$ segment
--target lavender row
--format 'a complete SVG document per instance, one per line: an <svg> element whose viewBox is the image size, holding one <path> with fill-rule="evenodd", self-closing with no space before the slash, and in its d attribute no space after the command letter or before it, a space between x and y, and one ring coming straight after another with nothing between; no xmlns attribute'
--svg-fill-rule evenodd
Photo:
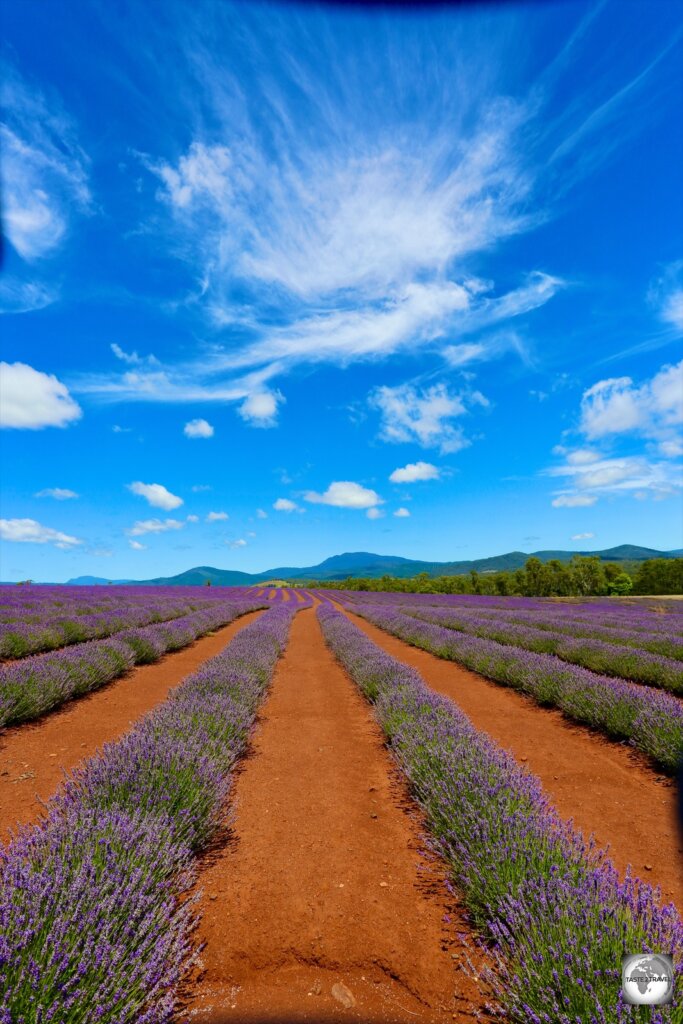
<svg viewBox="0 0 683 1024"><path fill-rule="evenodd" d="M464 617L485 617L500 622L528 625L540 630L563 633L569 636L602 640L612 644L630 646L678 660L683 661L683 640L675 633L670 634L650 631L648 636L643 629L623 625L612 625L573 617L565 610L550 610L542 612L487 608L454 608L450 609L436 608L436 611ZM421 608L425 607L422 602L416 603L411 600L409 605ZM407 600L402 606L408 606Z"/></svg>
<svg viewBox="0 0 683 1024"><path fill-rule="evenodd" d="M32 656L0 667L0 727L34 719L72 699L97 689L120 676L135 665L155 662L165 653L181 649L199 637L234 620L238 616L265 606L264 601L254 598L222 603L216 607L166 622L122 631L114 637L72 646L55 653Z"/></svg>
<svg viewBox="0 0 683 1024"><path fill-rule="evenodd" d="M278 604L241 632L223 652L186 680L160 708L150 714L119 742L108 746L68 779L62 793L51 802L45 822L20 834L0 858L0 1024L37 1024L53 1020L64 1024L165 1024L173 1015L177 985L193 960L191 933L194 923L194 900L187 895L195 880L194 853L205 845L225 811L232 766L244 750L254 716L283 649L294 610Z"/></svg>
<svg viewBox="0 0 683 1024"><path fill-rule="evenodd" d="M559 708L567 717L600 730L612 738L626 741L652 758L656 764L670 774L677 773L683 754L683 704L671 695L598 674L564 662L552 655L538 654L504 645L491 640L461 634L384 608L357 606L359 613L380 627L408 642L442 658L456 661L494 681L521 691L541 704Z"/></svg>
<svg viewBox="0 0 683 1024"><path fill-rule="evenodd" d="M93 639L98 639L114 635L124 629L172 620L199 610L210 609L216 603L202 600L175 602L168 600L162 602L156 601L142 605L120 605L110 610L91 613L67 613L53 618L43 615L31 616L37 621L19 620L0 622L0 658L21 658L38 652L52 650Z"/></svg>
<svg viewBox="0 0 683 1024"><path fill-rule="evenodd" d="M410 605L400 609L411 616L430 623L539 653L553 654L562 660L608 675L627 679L679 693L683 691L683 666L680 661L628 646L605 642L599 639L575 637L563 632L556 632L549 626L544 629L478 614L456 612Z"/></svg>
<svg viewBox="0 0 683 1024"><path fill-rule="evenodd" d="M666 611L661 613L648 609L644 611L642 604L618 603L614 600L585 603L545 599L518 597L500 598L484 595L467 595L409 594L393 592L337 592L335 596L340 597L342 593L354 601L393 606L417 602L447 609L536 613L545 616L559 616L565 621L574 621L597 625L609 629L626 629L658 636L679 637L683 634L683 613L671 609L673 605L678 603L670 601Z"/></svg>
<svg viewBox="0 0 683 1024"><path fill-rule="evenodd" d="M317 610L327 643L374 707L394 754L426 816L436 849L445 858L496 969L488 975L507 1020L524 1024L622 1024L634 1020L633 1008L625 1006L619 994L621 955L636 950L673 953L678 977L683 971L683 926L673 906L661 907L657 890L628 876L622 883L606 855L582 839L553 809L536 778L521 769L511 756L478 731L453 703L430 692L417 672L381 651L342 614L325 603ZM680 1004L651 1010L650 1024L680 1021Z"/></svg>

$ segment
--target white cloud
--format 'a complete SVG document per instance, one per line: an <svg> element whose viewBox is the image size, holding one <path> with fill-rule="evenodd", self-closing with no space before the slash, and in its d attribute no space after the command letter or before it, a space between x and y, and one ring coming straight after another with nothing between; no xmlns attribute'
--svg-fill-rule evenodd
<svg viewBox="0 0 683 1024"><path fill-rule="evenodd" d="M326 504L331 506L356 509L367 509L382 503L380 496L373 490L366 488L359 484L351 481L335 481L330 484L326 491L322 494L312 491L306 492L304 496L306 500L312 503Z"/></svg>
<svg viewBox="0 0 683 1024"><path fill-rule="evenodd" d="M595 534L591 532L586 532L582 533L572 535L571 540L573 541L577 541L590 539L594 539Z"/></svg>
<svg viewBox="0 0 683 1024"><path fill-rule="evenodd" d="M204 419L194 419L185 424L184 429L185 436L192 439L205 438L211 438L214 434L214 427Z"/></svg>
<svg viewBox="0 0 683 1024"><path fill-rule="evenodd" d="M49 543L60 549L66 550L84 543L81 539L69 535L43 525L32 519L0 519L0 537L5 540L15 542L45 544Z"/></svg>
<svg viewBox="0 0 683 1024"><path fill-rule="evenodd" d="M130 539L129 544L130 548L137 551L145 550L148 548L144 545L138 541Z"/></svg>
<svg viewBox="0 0 683 1024"><path fill-rule="evenodd" d="M630 377L612 378L598 382L586 391L582 397L580 430L592 439L625 433L637 433L647 437L661 437L683 421L683 360L677 364L663 367L652 379L637 387Z"/></svg>
<svg viewBox="0 0 683 1024"><path fill-rule="evenodd" d="M410 512L406 507L401 507L392 514L396 517L401 518L407 518L411 516Z"/></svg>
<svg viewBox="0 0 683 1024"><path fill-rule="evenodd" d="M299 506L294 502L286 498L279 498L273 503L273 507L276 511L291 512L298 510Z"/></svg>
<svg viewBox="0 0 683 1024"><path fill-rule="evenodd" d="M232 541L226 542L232 549L236 549L243 548L247 546L247 541L242 538Z"/></svg>
<svg viewBox="0 0 683 1024"><path fill-rule="evenodd" d="M451 421L467 412L462 395L450 394L445 384L437 384L420 391L409 384L394 387L382 386L375 389L370 396L370 406L381 413L380 438L389 442L415 442L424 447L439 447L442 453L455 452L469 445L460 427L456 427ZM487 402L482 396L477 393L469 398L480 404Z"/></svg>
<svg viewBox="0 0 683 1024"><path fill-rule="evenodd" d="M82 411L70 394L66 386L55 377L18 362L12 364L1 362L0 367L0 426L19 429L40 429L50 426L64 427L82 417Z"/></svg>
<svg viewBox="0 0 683 1024"><path fill-rule="evenodd" d="M144 535L150 533L158 533L181 529L185 526L184 522L170 518L163 520L156 518L150 520L136 521L132 527L126 531L127 535L133 537Z"/></svg>
<svg viewBox="0 0 683 1024"><path fill-rule="evenodd" d="M132 428L125 428L115 424L112 428L113 432L118 434L123 433L127 433L132 432Z"/></svg>
<svg viewBox="0 0 683 1024"><path fill-rule="evenodd" d="M229 519L229 515L223 511L216 512L212 511L207 514L206 519L206 523L211 523L221 521L225 521Z"/></svg>
<svg viewBox="0 0 683 1024"><path fill-rule="evenodd" d="M19 256L30 262L51 254L60 246L67 234L73 212L88 213L91 203L87 180L88 159L78 144L72 122L60 111L58 97L51 95L48 99L36 90L30 89L13 68L3 63L0 68L1 74L0 106L4 121L0 126L3 188L4 226L7 238Z"/></svg>
<svg viewBox="0 0 683 1024"><path fill-rule="evenodd" d="M593 505L597 502L597 497L592 495L562 494L551 501L552 506L556 508L567 507L565 508L584 507L588 507Z"/></svg>
<svg viewBox="0 0 683 1024"><path fill-rule="evenodd" d="M415 463L410 463L403 467L395 469L389 476L389 480L394 483L410 483L420 481L426 481L440 478L440 471L438 467L423 461L419 461Z"/></svg>
<svg viewBox="0 0 683 1024"><path fill-rule="evenodd" d="M199 522L199 516L195 514L190 514L186 516L186 522L192 523L196 523Z"/></svg>
<svg viewBox="0 0 683 1024"><path fill-rule="evenodd" d="M212 489L211 485L207 485L201 484L203 485L192 485L191 489L193 493L201 493L211 491Z"/></svg>
<svg viewBox="0 0 683 1024"><path fill-rule="evenodd" d="M456 345L446 346L443 351L443 355L451 366L458 367L479 359L486 355L487 349L483 344L469 343Z"/></svg>
<svg viewBox="0 0 683 1024"><path fill-rule="evenodd" d="M239 408L239 414L244 421L255 427L269 428L276 425L277 419L278 405L285 400L279 392L261 391L249 395Z"/></svg>
<svg viewBox="0 0 683 1024"><path fill-rule="evenodd" d="M50 497L54 499L62 501L62 500L75 499L79 497L77 493L69 489L61 488L47 488L35 493L35 497L41 498L44 497Z"/></svg>
<svg viewBox="0 0 683 1024"><path fill-rule="evenodd" d="M373 520L384 518L386 512L376 507L372 507L367 510L366 515L368 519Z"/></svg>
<svg viewBox="0 0 683 1024"><path fill-rule="evenodd" d="M256 514L257 518L262 519L267 519L268 517L267 513L263 509L259 508L256 510Z"/></svg>
<svg viewBox="0 0 683 1024"><path fill-rule="evenodd" d="M169 511L179 507L184 502L181 498L173 494L164 486L156 483L148 484L137 481L126 486L131 492L146 499L151 506L160 508Z"/></svg>
<svg viewBox="0 0 683 1024"><path fill-rule="evenodd" d="M660 276L651 283L647 297L650 305L654 307L660 319L677 333L683 331L683 260L679 260L666 266Z"/></svg>
<svg viewBox="0 0 683 1024"><path fill-rule="evenodd" d="M59 297L59 288L39 281L23 281L16 277L6 276L0 282L0 313L7 314L19 314L43 309L57 301Z"/></svg>

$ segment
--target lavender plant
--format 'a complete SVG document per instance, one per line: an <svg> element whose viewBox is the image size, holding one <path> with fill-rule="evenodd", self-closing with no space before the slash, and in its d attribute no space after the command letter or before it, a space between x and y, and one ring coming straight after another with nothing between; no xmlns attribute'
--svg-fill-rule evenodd
<svg viewBox="0 0 683 1024"><path fill-rule="evenodd" d="M500 643L540 653L553 653L562 660L606 674L660 687L676 693L683 692L683 664L673 659L631 646L619 646L617 638L610 643L596 638L581 638L554 631L549 625L540 630L532 626L475 614L462 615L441 609L426 609L411 605L403 608L403 612L421 620L473 635L495 640Z"/></svg>
<svg viewBox="0 0 683 1024"><path fill-rule="evenodd" d="M398 637L439 657L457 661L492 680L519 690L542 704L557 707L572 719L602 731L613 739L624 740L651 757L656 764L670 774L677 773L683 753L683 703L669 694L646 689L638 685L600 675L564 662L552 655L537 654L503 645L491 640L465 635L382 608L364 605L356 610L370 621Z"/></svg>
<svg viewBox="0 0 683 1024"><path fill-rule="evenodd" d="M167 652L177 650L210 631L226 624L248 612L265 606L264 601L244 599L222 602L216 606L175 620L141 628L125 630L108 639L76 645L54 653L34 656L0 666L0 727L32 719L70 700L99 688L122 674L134 665L153 662Z"/></svg>
<svg viewBox="0 0 683 1024"><path fill-rule="evenodd" d="M435 847L448 862L455 883L497 968L488 976L506 1019L517 1024L622 1024L642 1018L620 998L620 961L623 953L646 951L673 953L678 982L683 971L683 925L673 905L661 906L659 891L628 875L622 882L607 856L556 814L536 778L521 769L513 758L474 727L454 703L431 693L417 672L384 653L332 605L322 604L317 611L327 643L365 695L371 700L392 752L424 810ZM678 998L673 1005L654 1010L647 1018L653 1024L681 1024L683 1008Z"/></svg>
<svg viewBox="0 0 683 1024"><path fill-rule="evenodd" d="M162 706L148 715L117 743L110 744L71 776L47 808L47 818L36 828L23 830L0 858L0 1024L92 1024L161 1024L172 1019L177 983L192 960L193 902L184 897L194 878L191 853L204 846L224 812L232 765L244 749L253 719L283 647L296 607L279 603L241 631L224 651L183 682Z"/></svg>

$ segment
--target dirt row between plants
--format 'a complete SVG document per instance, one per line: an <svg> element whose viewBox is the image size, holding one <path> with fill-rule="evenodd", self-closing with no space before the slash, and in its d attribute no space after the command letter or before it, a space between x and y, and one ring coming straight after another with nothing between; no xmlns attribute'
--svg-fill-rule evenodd
<svg viewBox="0 0 683 1024"><path fill-rule="evenodd" d="M14 726L0 732L0 844L8 841L10 828L37 820L41 813L42 805L57 790L65 771L69 771L107 742L114 740L129 729L140 717L165 700L170 690L207 660L218 654L238 632L263 612L257 611L248 613L177 652L168 654L154 664L139 667L98 690L65 704L59 709L36 721Z"/></svg>
<svg viewBox="0 0 683 1024"><path fill-rule="evenodd" d="M311 1021L416 1022L474 1021L485 1004L478 984L460 969L465 952L457 933L467 931L463 916L444 886L443 866L421 857L420 818L393 766L369 706L326 647L314 609L302 609L293 620L289 642L260 715L250 752L238 773L234 788L232 822L200 866L201 920L196 937L204 945L202 973L186 985L187 1003L179 1017L210 1024Z"/></svg>
<svg viewBox="0 0 683 1024"><path fill-rule="evenodd" d="M456 702L479 730L487 733L541 780L544 788L562 817L573 820L586 837L592 833L600 847L609 846L611 858L622 874L630 864L635 874L660 888L665 901L673 900L683 913L683 840L676 819L676 786L670 778L659 776L637 752L567 720L559 711L541 707L524 695L492 682L463 667L412 646L382 630L342 606L335 604L375 643L393 657L417 669L430 688Z"/></svg>

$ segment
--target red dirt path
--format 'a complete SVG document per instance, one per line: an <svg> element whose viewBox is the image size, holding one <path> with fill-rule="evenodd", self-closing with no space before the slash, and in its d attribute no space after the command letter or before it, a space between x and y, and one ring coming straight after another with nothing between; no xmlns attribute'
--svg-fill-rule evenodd
<svg viewBox="0 0 683 1024"><path fill-rule="evenodd" d="M569 721L558 711L541 707L523 695L489 681L454 662L448 662L388 634L342 606L336 605L374 642L392 656L418 670L427 684L435 691L452 699L470 718L474 725L508 750L539 778L557 810L587 835L593 833L599 845L610 846L610 858L622 873L630 863L635 874L654 885L660 885L665 901L673 900L683 913L683 842L676 823L676 787L670 779L657 775L640 756L629 749Z"/></svg>
<svg viewBox="0 0 683 1024"><path fill-rule="evenodd" d="M238 775L234 792L236 808L231 836L215 844L200 873L202 919L196 938L207 945L202 954L205 972L188 987L190 1018L208 1024L310 1021L420 1022L473 1021L473 1009L484 1006L479 986L458 969L463 950L455 935L467 929L446 890L438 863L420 872L419 818L395 772L370 709L326 647L313 609L304 609L294 619L289 644L277 668L249 756ZM355 1005L346 1008L332 993L340 982L352 995Z"/></svg>
<svg viewBox="0 0 683 1024"><path fill-rule="evenodd" d="M258 611L242 616L228 625L151 665L141 666L91 694L70 702L43 718L0 731L0 842L7 842L10 828L38 819L42 810L41 802L46 800L55 792L62 780L64 774L107 742L115 739L130 728L135 721L165 699L171 690L202 663L220 652L237 632L262 613Z"/></svg>

